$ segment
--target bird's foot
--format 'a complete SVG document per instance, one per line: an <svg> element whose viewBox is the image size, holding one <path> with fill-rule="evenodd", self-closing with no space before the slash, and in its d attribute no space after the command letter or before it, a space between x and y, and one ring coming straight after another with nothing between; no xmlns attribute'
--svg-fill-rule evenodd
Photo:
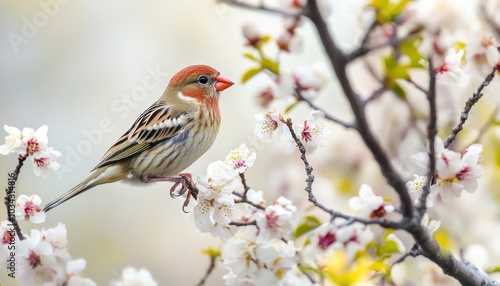
<svg viewBox="0 0 500 286"><path fill-rule="evenodd" d="M191 196L196 200L197 199L198 191L190 173L181 173L177 176L171 177L153 178L150 178L150 181L154 182L155 181L165 181L174 183L170 190L170 196L173 198L177 197L182 196L187 193L185 201L184 201L182 209L186 213L185 209L189 204Z"/></svg>

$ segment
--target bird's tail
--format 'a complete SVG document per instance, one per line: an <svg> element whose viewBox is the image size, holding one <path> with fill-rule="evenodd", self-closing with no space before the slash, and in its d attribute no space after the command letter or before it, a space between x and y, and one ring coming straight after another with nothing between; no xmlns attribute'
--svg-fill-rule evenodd
<svg viewBox="0 0 500 286"><path fill-rule="evenodd" d="M74 197L98 185L114 182L122 179L119 172L116 171L117 166L106 166L96 170L87 178L81 183L71 189L62 195L50 202L44 207L43 211L47 212Z"/></svg>

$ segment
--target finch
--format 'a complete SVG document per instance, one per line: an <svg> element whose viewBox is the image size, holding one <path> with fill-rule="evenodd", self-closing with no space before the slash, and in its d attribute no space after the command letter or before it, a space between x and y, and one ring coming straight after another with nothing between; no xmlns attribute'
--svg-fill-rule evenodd
<svg viewBox="0 0 500 286"><path fill-rule="evenodd" d="M182 192L186 191L191 179L191 174L178 174L193 163L211 147L218 133L221 121L219 106L219 93L233 85L232 81L222 75L212 67L204 65L192 65L181 70L171 78L167 87L162 96L140 115L130 128L104 155L100 162L92 171L89 177L79 184L45 206L44 211L47 212L74 197L98 185L121 181L131 183L150 183L164 181L175 183L171 190L171 195L178 185L182 186ZM189 202L189 192L184 207Z"/></svg>

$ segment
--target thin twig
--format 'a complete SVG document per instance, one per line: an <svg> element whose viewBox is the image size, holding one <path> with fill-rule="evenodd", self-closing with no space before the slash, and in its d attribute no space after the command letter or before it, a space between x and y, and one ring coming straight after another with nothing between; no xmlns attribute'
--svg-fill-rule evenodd
<svg viewBox="0 0 500 286"><path fill-rule="evenodd" d="M388 87L384 85L374 90L370 96L365 99L363 104L365 105L374 100L378 98L385 92L388 90Z"/></svg>
<svg viewBox="0 0 500 286"><path fill-rule="evenodd" d="M293 129L293 121L289 118L285 120L281 118L282 122L286 125L290 132L292 137L297 145L298 148L301 155L300 157L304 164L305 169L307 177L305 181L307 183L305 189L308 195L308 200L312 203L317 207L331 215L333 217L335 216L335 212L331 209L328 208L319 202L314 195L312 191L312 185L314 181L314 176L312 173L313 169L310 165L307 159L306 154L306 149L300 140L295 133Z"/></svg>
<svg viewBox="0 0 500 286"><path fill-rule="evenodd" d="M413 79L410 78L406 80L409 84L410 83L416 88L425 94L428 95L429 91L422 86L418 83L413 80Z"/></svg>
<svg viewBox="0 0 500 286"><path fill-rule="evenodd" d="M390 46L394 47L403 42L413 37L419 33L420 32L420 28L411 32L407 35L403 37L399 38L395 37L387 41L387 42L370 47L365 45L361 45L360 47L348 54L347 55L347 61L350 62L371 52L380 49Z"/></svg>
<svg viewBox="0 0 500 286"><path fill-rule="evenodd" d="M243 199L244 197L246 201L247 193L250 189L250 188L247 184L246 180L245 175L244 173L240 173L239 175L243 186L244 188Z"/></svg>
<svg viewBox="0 0 500 286"><path fill-rule="evenodd" d="M210 254L210 264L206 272L206 273L202 279L197 285L198 286L203 286L206 282L206 281L211 274L215 268L216 264L216 261L217 257L215 256L211 256Z"/></svg>
<svg viewBox="0 0 500 286"><path fill-rule="evenodd" d="M233 221L229 223L229 225L238 226L238 227L243 226L249 226L254 225L252 226L257 226L257 224L255 220L254 221L246 222L239 222Z"/></svg>
<svg viewBox="0 0 500 286"><path fill-rule="evenodd" d="M232 193L241 199L239 201L235 201L235 203L244 203L249 204L255 207L256 208L263 210L265 209L265 207L261 205L255 203L248 200L246 196L237 192L234 192Z"/></svg>
<svg viewBox="0 0 500 286"><path fill-rule="evenodd" d="M428 67L429 77L429 86L427 94L429 105L429 119L427 131L427 138L429 146L428 156L429 160L429 164L428 169L426 182L423 188L422 194L419 198L419 214L422 215L425 213L427 206L427 198L430 192L430 187L434 177L436 165L435 156L435 138L437 134L437 118L436 95L436 73L433 66L431 58L429 61Z"/></svg>
<svg viewBox="0 0 500 286"><path fill-rule="evenodd" d="M462 112L458 124L453 128L451 132L448 136L444 141L444 145L446 148L455 140L457 135L463 128L463 126L468 118L469 113L474 104L478 102L483 95L482 91L485 87L489 85L493 79L497 71L497 67L494 67L492 71L487 75L474 94L469 98L465 104L464 110Z"/></svg>
<svg viewBox="0 0 500 286"><path fill-rule="evenodd" d="M420 255L421 255L420 246L419 248L418 244L414 244L410 251L409 251L397 259L392 263L392 266L394 266L397 264L401 263L407 258L411 256L412 257L416 257Z"/></svg>
<svg viewBox="0 0 500 286"><path fill-rule="evenodd" d="M15 191L16 184L19 176L20 172L25 160L28 158L29 154L19 155L18 160L18 164L13 172L9 174L7 186L5 190L6 194L5 199L4 197L4 202L6 206L7 214L7 218L12 224L20 240L24 240L25 238L21 230L15 215L16 196Z"/></svg>
<svg viewBox="0 0 500 286"><path fill-rule="evenodd" d="M346 128L348 129L353 128L351 129L356 129L356 127L353 123L349 123L336 118L330 115L305 97L303 95L301 91L298 87L295 87L295 91L297 99L301 101L305 102L312 108L320 111L323 113L325 118L331 121L341 125Z"/></svg>

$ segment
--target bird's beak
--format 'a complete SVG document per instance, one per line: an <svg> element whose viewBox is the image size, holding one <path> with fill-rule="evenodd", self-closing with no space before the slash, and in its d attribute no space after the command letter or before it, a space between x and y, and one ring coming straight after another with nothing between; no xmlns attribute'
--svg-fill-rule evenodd
<svg viewBox="0 0 500 286"><path fill-rule="evenodd" d="M216 77L215 87L217 91L221 91L226 89L233 85L234 84L232 81L220 74Z"/></svg>

